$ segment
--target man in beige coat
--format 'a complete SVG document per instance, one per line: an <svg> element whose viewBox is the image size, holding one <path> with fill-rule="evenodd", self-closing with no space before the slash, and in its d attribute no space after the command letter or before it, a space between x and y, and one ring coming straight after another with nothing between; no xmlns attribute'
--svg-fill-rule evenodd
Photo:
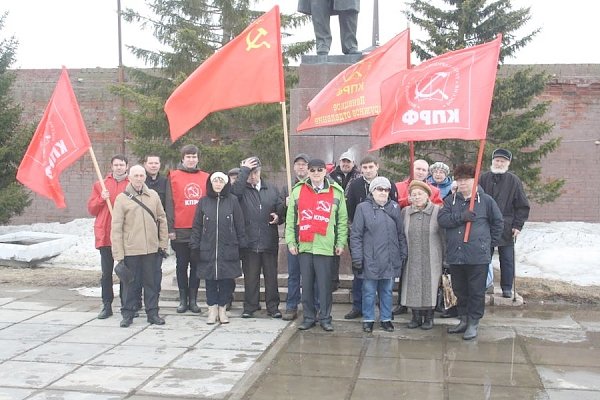
<svg viewBox="0 0 600 400"><path fill-rule="evenodd" d="M150 190L145 184L146 172L141 165L131 167L129 176L130 182L123 193L118 195L114 205L111 230L111 236L113 257L117 262L124 261L127 267L132 270L136 280L141 279L141 285L139 282L123 283L123 302L121 327L128 327L132 323L139 294L135 287L143 286L145 311L148 323L161 325L166 322L158 315L158 306L160 287L160 280L156 278L161 274L160 258L168 243L168 233L166 215L161 203L159 196L154 190Z"/></svg>

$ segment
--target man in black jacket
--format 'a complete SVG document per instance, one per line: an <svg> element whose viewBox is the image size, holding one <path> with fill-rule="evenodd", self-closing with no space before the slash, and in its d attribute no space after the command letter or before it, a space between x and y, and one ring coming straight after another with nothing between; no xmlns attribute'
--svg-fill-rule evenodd
<svg viewBox="0 0 600 400"><path fill-rule="evenodd" d="M243 251L242 262L245 290L242 318L249 318L253 317L254 312L260 309L259 299L260 293L260 274L262 269L265 286L265 299L268 315L274 318L281 318L282 314L279 310L279 297L277 277L277 263L279 238L277 225L283 223L281 198L277 187L261 179L261 164L258 157L251 157L242 161L238 178L232 188L232 193L238 197L244 215L247 241L247 248Z"/></svg>
<svg viewBox="0 0 600 400"><path fill-rule="evenodd" d="M448 195L444 200L444 204L438 215L438 224L446 230L446 260L450 266L453 290L457 298L457 309L460 321L458 325L448 328L448 333L464 333L463 340L470 340L477 336L479 321L483 316L485 307L485 285L488 267L491 257L487 249L498 244L502 233L503 223L502 215L495 201L479 188L473 192L475 169L472 165L458 165L454 171L454 177L458 185L456 193ZM467 243L464 241L467 222L471 224L470 232ZM473 195L475 199L473 211L469 210L470 200Z"/></svg>
<svg viewBox="0 0 600 400"><path fill-rule="evenodd" d="M361 176L361 173L355 165L354 158L353 154L349 150L340 155L339 161L339 165L330 173L330 177L340 185L345 190L350 183Z"/></svg>
<svg viewBox="0 0 600 400"><path fill-rule="evenodd" d="M514 241L521 231L529 216L530 206L521 181L517 176L508 171L512 158L512 153L508 150L499 148L493 152L491 169L480 176L479 183L485 192L495 200L503 215L504 221L504 228L502 237L498 244L498 249L501 274L501 286L503 297L508 298L512 297L512 289L514 277ZM490 249L493 256L494 247Z"/></svg>
<svg viewBox="0 0 600 400"><path fill-rule="evenodd" d="M165 207L165 201L166 193L167 181L166 177L160 174L161 164L160 156L153 154L149 154L144 157L144 161L143 165L147 175L145 182L149 189L155 190L158 194L162 204L163 210Z"/></svg>

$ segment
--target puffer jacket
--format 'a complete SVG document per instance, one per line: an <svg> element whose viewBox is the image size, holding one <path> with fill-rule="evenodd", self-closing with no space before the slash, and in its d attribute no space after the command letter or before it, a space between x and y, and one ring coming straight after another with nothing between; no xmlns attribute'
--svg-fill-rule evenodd
<svg viewBox="0 0 600 400"><path fill-rule="evenodd" d="M111 246L111 222L112 218L106 201L101 198L102 188L99 182L95 182L91 193L87 203L88 212L92 215L96 217L94 223L95 247L98 248L107 246ZM114 205L117 195L123 192L129 183L128 178L118 182L109 174L104 181L105 187L109 192L111 205Z"/></svg>
<svg viewBox="0 0 600 400"><path fill-rule="evenodd" d="M237 198L230 193L230 183L226 184L221 193L217 193L213 190L211 182L207 181L206 197L201 198L197 206L192 227L192 234L190 240L190 246L193 252L197 253L199 262L197 272L199 278L212 280L223 279L231 279L241 276L240 255L240 249L246 247L246 240L243 214Z"/></svg>
<svg viewBox="0 0 600 400"><path fill-rule="evenodd" d="M135 190L130 183L124 192L118 195L114 204L111 234L113 259L122 260L126 256L132 256L156 253L159 248L165 249L168 244L168 231L166 217L159 195L144 184L140 193ZM139 204L128 197L128 193L133 195L151 210L156 220Z"/></svg>
<svg viewBox="0 0 600 400"><path fill-rule="evenodd" d="M250 171L249 167L241 166L238 178L232 187L231 191L238 199L244 216L247 245L245 250L255 252L259 252L278 253L279 234L277 225L284 223L283 206L278 188L261 178L260 191L253 188L247 181ZM279 219L278 224L268 224L272 219L270 213L276 213Z"/></svg>
<svg viewBox="0 0 600 400"><path fill-rule="evenodd" d="M350 236L350 247L353 263L358 262L362 263L363 268L359 276L364 279L371 279L375 280L399 277L402 272L402 267L408 255L406 239L399 204L390 199L385 205L381 206L376 203L370 194L366 200L358 205L352 225Z"/></svg>
<svg viewBox="0 0 600 400"><path fill-rule="evenodd" d="M446 197L444 205L438 214L438 224L446 230L446 259L447 263L456 265L465 264L471 265L480 264L488 264L491 260L491 247L497 245L501 237L503 228L503 219L500 210L492 197L484 193L482 189L478 186L474 209L476 216L472 223L468 242L464 244L464 238L466 223L463 219L462 213L469 208L469 199L465 199L461 193L457 192Z"/></svg>

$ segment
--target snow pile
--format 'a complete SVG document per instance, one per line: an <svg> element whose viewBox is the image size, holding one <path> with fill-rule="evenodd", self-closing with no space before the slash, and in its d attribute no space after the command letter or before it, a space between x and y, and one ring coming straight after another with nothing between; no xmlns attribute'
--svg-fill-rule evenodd
<svg viewBox="0 0 600 400"><path fill-rule="evenodd" d="M515 246L517 276L537 277L568 282L580 285L600 285L600 224L595 224L579 222L563 222L541 223L527 222Z"/></svg>

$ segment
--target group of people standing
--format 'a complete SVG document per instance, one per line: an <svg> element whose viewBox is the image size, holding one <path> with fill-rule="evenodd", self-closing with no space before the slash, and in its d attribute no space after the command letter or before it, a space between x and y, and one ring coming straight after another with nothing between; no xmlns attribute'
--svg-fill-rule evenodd
<svg viewBox="0 0 600 400"><path fill-rule="evenodd" d="M103 307L97 318L109 318L112 314L112 276L114 261L123 262L134 274L131 282L121 281L122 327L130 326L142 306L142 292L148 323L165 324L158 312L162 260L169 241L175 253L179 301L177 312L202 312L196 301L201 278L206 281L207 323L229 323L227 311L232 301L236 278L243 274L245 289L242 318L251 318L260 308L260 274L264 276L266 313L273 318L296 319L300 300L303 306L303 319L298 328L305 331L318 323L324 331L333 331L331 312L332 295L339 283L340 257L349 246L354 277L352 288L353 304L345 319L362 318L364 332L371 332L377 319L375 311L378 298L380 328L393 332L392 315L402 308L410 308L413 315L407 328L431 329L443 265L450 267L460 323L448 329L449 333L464 333L465 340L476 337L479 320L484 312L485 280L494 248L499 245L502 294L510 296L514 268L514 249L510 248L528 216L529 207L520 179L507 171L513 156L506 149L494 151L491 171L483 174L474 192L474 166L458 165L451 179L449 166L440 162L430 165L423 159L413 163L413 178L394 184L379 174L379 161L368 154L357 166L351 153L345 151L334 171L328 171L325 161L300 153L293 160L295 179L291 192L285 187L282 191L261 177L261 161L251 156L229 172L206 173L198 168L198 147L186 144L181 150L181 163L165 177L160 174L160 157L151 154L127 172L128 160L120 154L111 159L111 173L102 183L95 184L88 202L89 212L96 217L95 225L96 245L101 254ZM285 313L280 312L277 277L278 225L283 224L288 252L288 291ZM398 278L399 305L393 310L393 286ZM466 226L470 224L470 236L465 240ZM473 196L474 208L468 206Z"/></svg>

